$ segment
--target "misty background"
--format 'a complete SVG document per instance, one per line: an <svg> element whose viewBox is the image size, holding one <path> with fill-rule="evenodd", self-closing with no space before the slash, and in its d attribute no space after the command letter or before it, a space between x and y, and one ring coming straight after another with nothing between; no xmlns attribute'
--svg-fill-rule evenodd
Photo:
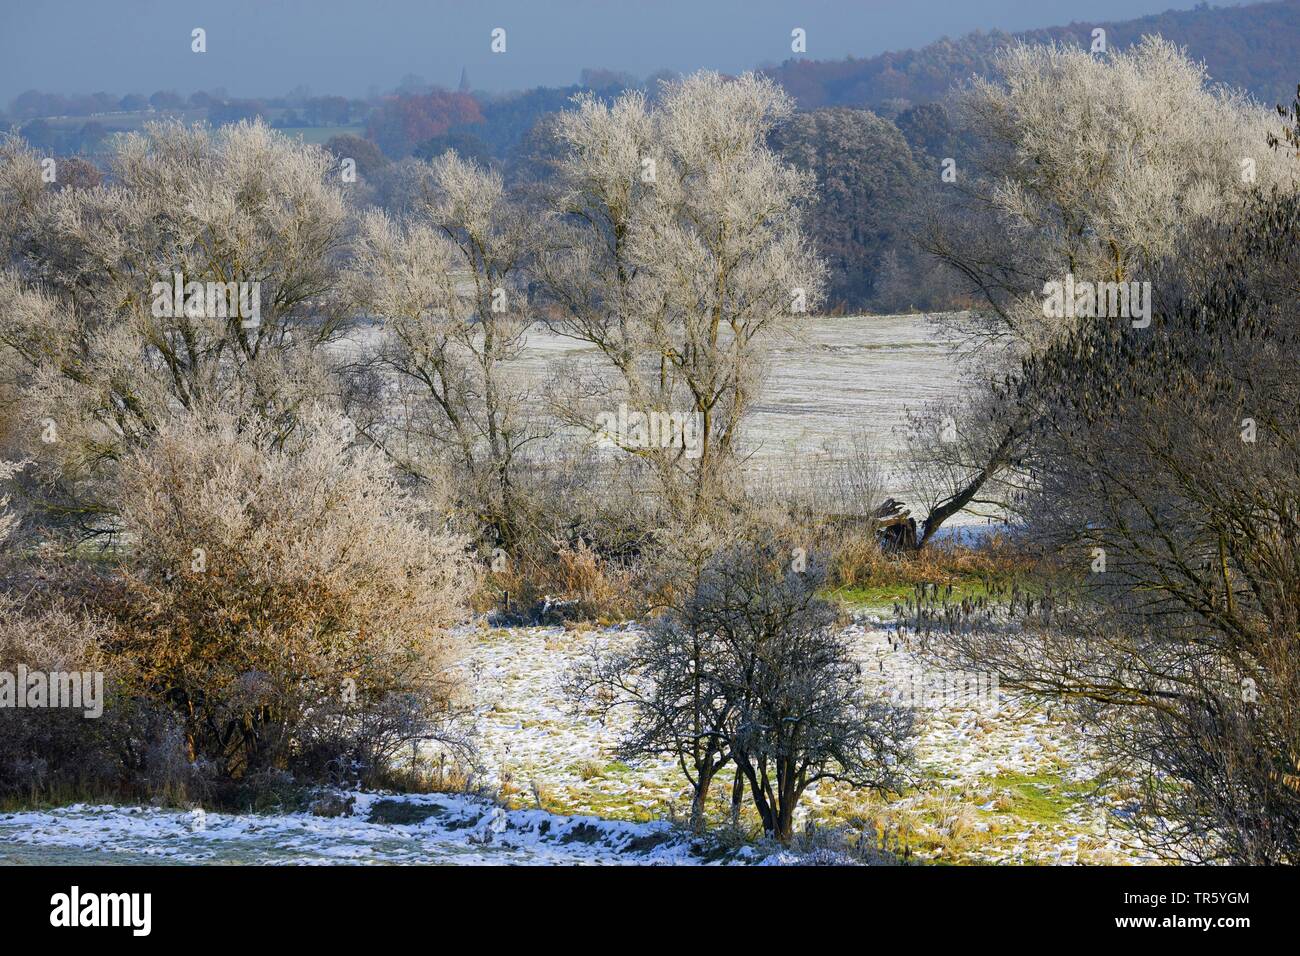
<svg viewBox="0 0 1300 956"><path fill-rule="evenodd" d="M52 92L194 90L223 87L234 96L263 96L306 85L314 92L360 96L395 87L404 76L415 75L434 85L454 87L465 68L475 89L497 91L574 83L583 67L605 67L643 76L663 69L684 72L705 67L731 73L791 58L790 31L797 26L807 31L807 59L872 56L978 30L1016 31L1072 22L1125 19L1166 10L1193 8L1192 0L838 0L661 0L654 2L575 0L472 2L461 0L231 0L222 3L167 0L48 0L32 3L8 1L0 31L0 99L7 101L30 87ZM207 30L207 53L191 53L189 32L197 26ZM490 32L498 26L507 30L507 53L490 52Z"/></svg>

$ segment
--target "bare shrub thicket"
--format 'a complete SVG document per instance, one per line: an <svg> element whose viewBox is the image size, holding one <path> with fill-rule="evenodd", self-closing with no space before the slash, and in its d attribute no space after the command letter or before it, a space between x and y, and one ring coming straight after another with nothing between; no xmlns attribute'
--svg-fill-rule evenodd
<svg viewBox="0 0 1300 956"><path fill-rule="evenodd" d="M758 535L752 541L718 548L678 603L624 651L604 652L598 647L569 674L569 693L601 711L630 705L636 717L620 751L626 758L666 754L677 758L693 789L692 822L701 826L712 783L725 768L734 767L733 816L746 787L766 833L786 844L793 840L796 808L807 789L827 779L882 791L896 790L905 783L910 754L911 711L871 697L863 685L862 670L834 606L816 596L825 579L824 565L813 555L800 555L791 544Z"/></svg>
<svg viewBox="0 0 1300 956"><path fill-rule="evenodd" d="M83 710L60 708L17 709L11 703L0 709L0 795L31 798L52 793L79 794L93 789L120 786L123 776L125 749L108 743L104 732L111 723L118 730L115 712L87 719ZM106 665L104 642L111 629L105 621L83 612L57 607L28 607L13 597L0 597L0 670L16 681L20 664L32 672L102 672ZM14 692L26 695L27 687L14 685Z"/></svg>
<svg viewBox="0 0 1300 956"><path fill-rule="evenodd" d="M1167 279L1174 294L1146 332L1105 320L1087 323L1022 367L1018 376L1039 405L1035 486L1024 505L1028 530L1075 585L1013 625L953 634L946 645L968 665L999 672L1004 685L1079 703L1084 718L1104 731L1108 758L1141 776L1141 812L1134 821L1150 844L1172 858L1251 864L1296 863L1300 856L1300 666L1295 643L1300 621L1300 505L1295 477L1300 473L1300 381L1294 360L1299 343L1300 199L1277 188L1251 197L1231 222L1184 243L1179 259L1208 265L1205 280Z"/></svg>
<svg viewBox="0 0 1300 956"><path fill-rule="evenodd" d="M746 474L746 511L787 537L802 541L805 548L814 548L827 553L828 583L837 585L857 583L865 570L878 565L882 557L876 515L884 496L886 475L871 438L865 431L859 431L842 440L808 452L790 452L779 468L755 469Z"/></svg>
<svg viewBox="0 0 1300 956"><path fill-rule="evenodd" d="M346 447L333 416L313 413L288 436L273 422L207 411L163 422L152 441L128 456L116 502L132 554L116 611L122 622L113 647L129 662L142 691L167 702L182 717L189 756L212 766L220 779L236 779L262 769L296 769L319 773L337 767L344 776L374 771L400 746L421 738L447 739L455 730L454 643L444 628L455 621L472 584L461 539L441 530L446 515L433 514L401 490L378 450Z"/></svg>
<svg viewBox="0 0 1300 956"><path fill-rule="evenodd" d="M2 552L18 525L19 517L11 507L11 495L6 486L22 469L26 462L0 461L0 552Z"/></svg>

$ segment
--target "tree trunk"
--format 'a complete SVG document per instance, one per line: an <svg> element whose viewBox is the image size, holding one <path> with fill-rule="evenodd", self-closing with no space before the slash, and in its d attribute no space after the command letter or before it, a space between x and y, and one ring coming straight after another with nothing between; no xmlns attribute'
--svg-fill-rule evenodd
<svg viewBox="0 0 1300 956"><path fill-rule="evenodd" d="M703 831L705 818L704 811L715 770L712 766L706 765L697 768L698 776L692 800L689 825L692 832L699 833Z"/></svg>
<svg viewBox="0 0 1300 956"><path fill-rule="evenodd" d="M1023 435L1024 427L1018 422L1011 426L992 454L988 463L962 488L935 506L926 517L921 535L916 545L916 550L922 550L946 520L963 509L989 480L1007 465L1012 445Z"/></svg>
<svg viewBox="0 0 1300 956"><path fill-rule="evenodd" d="M774 828L774 834L777 840L784 845L789 845L793 839L793 822L794 802L782 801L779 805Z"/></svg>
<svg viewBox="0 0 1300 956"><path fill-rule="evenodd" d="M744 778L741 769L737 766L732 788L730 818L733 827L738 827L744 792Z"/></svg>
<svg viewBox="0 0 1300 956"><path fill-rule="evenodd" d="M794 761L786 756L778 766L776 802L776 837L782 844L787 845L794 839L793 825L794 814L802 792L798 784L798 777ZM792 740L789 745L795 749L798 745L797 740Z"/></svg>
<svg viewBox="0 0 1300 956"><path fill-rule="evenodd" d="M745 776L749 783L752 798L761 820L765 833L776 835L776 819L774 809L767 799L767 793L755 769L748 759L733 755L737 762L737 767L743 768Z"/></svg>

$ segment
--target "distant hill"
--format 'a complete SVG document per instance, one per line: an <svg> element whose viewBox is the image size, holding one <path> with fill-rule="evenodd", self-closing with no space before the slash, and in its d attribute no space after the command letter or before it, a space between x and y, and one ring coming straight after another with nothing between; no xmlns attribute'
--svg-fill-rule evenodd
<svg viewBox="0 0 1300 956"><path fill-rule="evenodd" d="M1116 50L1137 43L1144 35L1155 34L1186 48L1190 56L1205 63L1213 79L1245 89L1266 105L1290 102L1300 81L1300 0L1279 0L1237 7L1210 7L1207 3L1186 11L1171 11L1126 21L1077 23L1014 34L978 31L955 40L943 39L919 49L834 61L790 60L769 71L806 109L827 106L883 107L899 99L915 104L938 100L955 84L975 75L989 76L996 52L1014 40L1088 45L1094 27L1105 28L1109 47Z"/></svg>

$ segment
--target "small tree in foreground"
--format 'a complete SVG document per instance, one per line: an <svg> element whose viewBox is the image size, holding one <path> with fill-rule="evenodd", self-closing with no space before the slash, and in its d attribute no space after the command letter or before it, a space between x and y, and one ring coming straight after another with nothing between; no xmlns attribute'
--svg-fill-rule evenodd
<svg viewBox="0 0 1300 956"><path fill-rule="evenodd" d="M718 643L716 671L710 675L719 697L733 702L728 735L732 759L745 780L766 831L784 843L792 839L795 809L807 788L825 779L883 792L899 790L906 778L913 721L911 711L869 695L849 636L839 625L836 608L816 595L827 574L822 562L771 542L758 545L739 545L720 554L710 563L687 607L687 619Z"/></svg>
<svg viewBox="0 0 1300 956"><path fill-rule="evenodd" d="M714 779L731 762L727 729L735 704L720 693L720 685L709 677L720 669L714 654L720 649L687 603L680 613L671 613L656 619L631 647L609 652L597 646L569 672L567 691L573 698L594 706L603 719L618 708L630 707L634 715L631 728L618 747L619 758L627 760L668 754L677 760L692 789L690 825L696 832L704 827L704 812Z"/></svg>
<svg viewBox="0 0 1300 956"><path fill-rule="evenodd" d="M571 674L571 690L608 708L630 704L636 716L621 749L626 757L668 754L677 758L693 787L693 824L700 826L712 779L732 762L749 792L766 832L784 843L793 839L795 810L806 789L825 779L880 791L897 790L905 781L910 755L912 712L869 696L848 635L839 627L834 607L816 596L826 574L819 561L791 561L792 550L771 542L742 544L716 551L683 599L621 655L595 655Z"/></svg>

